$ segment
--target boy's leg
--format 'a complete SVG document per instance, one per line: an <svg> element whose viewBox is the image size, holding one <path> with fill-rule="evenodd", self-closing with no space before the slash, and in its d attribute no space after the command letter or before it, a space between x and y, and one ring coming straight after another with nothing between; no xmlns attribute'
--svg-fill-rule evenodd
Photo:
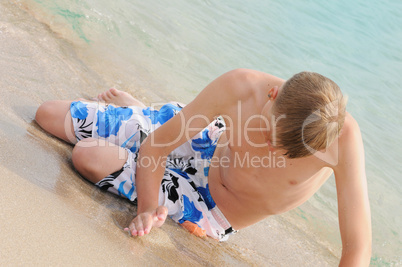
<svg viewBox="0 0 402 267"><path fill-rule="evenodd" d="M94 183L98 182L107 176L121 169L128 158L128 152L124 149L120 147L101 139L85 138L78 142L75 146L72 153L72 161L74 166L79 173L88 180Z"/></svg>
<svg viewBox="0 0 402 267"><path fill-rule="evenodd" d="M38 109L36 113L35 119L38 124L46 131L51 134L65 141L73 144L77 143L74 131L70 110L70 106L73 101L58 100L53 101L48 101L42 104Z"/></svg>

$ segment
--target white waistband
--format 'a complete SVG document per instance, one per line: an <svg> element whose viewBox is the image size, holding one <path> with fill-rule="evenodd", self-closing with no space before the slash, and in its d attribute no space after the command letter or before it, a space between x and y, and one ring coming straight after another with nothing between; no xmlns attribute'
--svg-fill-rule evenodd
<svg viewBox="0 0 402 267"><path fill-rule="evenodd" d="M210 211L211 213L219 225L225 230L227 230L231 228L231 226L230 224L225 217L218 207L217 205L212 209Z"/></svg>

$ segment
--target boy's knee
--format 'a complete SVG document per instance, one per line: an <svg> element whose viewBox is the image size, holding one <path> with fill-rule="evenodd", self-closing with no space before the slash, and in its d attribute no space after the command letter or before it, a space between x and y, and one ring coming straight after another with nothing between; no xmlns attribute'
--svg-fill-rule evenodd
<svg viewBox="0 0 402 267"><path fill-rule="evenodd" d="M52 101L47 101L40 105L36 112L35 119L38 124L43 127L44 124L48 121L49 121L50 117L52 114L54 110L52 109L54 109Z"/></svg>
<svg viewBox="0 0 402 267"><path fill-rule="evenodd" d="M99 172L98 167L98 159L99 154L97 149L97 144L96 139L91 138L87 138L78 142L75 146L72 152L72 162L76 170L87 179L95 183L99 181L98 172Z"/></svg>

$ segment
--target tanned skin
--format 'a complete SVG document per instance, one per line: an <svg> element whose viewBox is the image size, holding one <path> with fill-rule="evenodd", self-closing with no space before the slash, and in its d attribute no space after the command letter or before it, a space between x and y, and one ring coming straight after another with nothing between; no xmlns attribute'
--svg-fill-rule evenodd
<svg viewBox="0 0 402 267"><path fill-rule="evenodd" d="M195 135L219 115L225 119L227 130L221 135L210 166L208 181L212 198L234 229L238 230L253 224L269 216L282 213L295 208L302 204L316 192L333 172L335 176L338 204L339 224L343 247L340 266L369 266L371 251L371 222L365 170L364 150L359 126L352 116L347 112L340 136L327 149L306 157L293 159L283 156L286 152L274 146L275 142L275 122L280 118L273 118L271 109L285 81L269 74L252 70L238 69L224 74L212 82L190 103L184 107L182 111L149 135L141 146L137 166L136 183L138 198L138 213L129 226L129 230L133 236L141 236L149 233L152 227L160 227L165 221L167 214L166 207L158 206L158 194L164 171L163 161L158 159L165 157L173 150ZM86 142L101 142L90 138L79 142L73 150L73 162L78 171L91 181L95 183L122 167L127 157L123 149L113 145L92 147L90 153L84 152ZM37 121L47 131L71 143L75 142L68 106L71 101L44 104L37 112ZM114 89L99 95L100 99L119 105L144 105L126 93ZM152 158L158 164L141 168L141 158ZM89 162L81 159L96 155L96 161ZM257 161L270 155L271 163ZM47 118L46 109L51 110L53 106L52 118ZM59 123L48 124L49 119L58 120ZM116 158L116 152L126 157Z"/></svg>

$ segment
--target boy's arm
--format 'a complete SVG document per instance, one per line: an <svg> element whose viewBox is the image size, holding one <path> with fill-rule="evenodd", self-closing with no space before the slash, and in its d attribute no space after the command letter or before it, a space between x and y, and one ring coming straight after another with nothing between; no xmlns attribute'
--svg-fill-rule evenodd
<svg viewBox="0 0 402 267"><path fill-rule="evenodd" d="M135 236L149 233L152 227L158 227L162 225L166 219L167 213L166 207L158 207L158 199L159 189L164 173L166 156L173 150L185 142L206 127L216 116L228 114L232 108L236 106L239 96L236 92L236 89L241 94L245 94L235 88L239 88L239 75L242 71L236 70L222 75L207 86L193 101L183 108L181 112L162 125L148 136L141 146L137 163L136 181L138 206L137 215L130 224L128 230ZM141 167L142 163L148 167Z"/></svg>
<svg viewBox="0 0 402 267"><path fill-rule="evenodd" d="M368 266L370 261L371 253L371 219L365 170L364 151L360 130L355 120L348 114L339 140L339 160L338 164L334 169L337 191L339 224L343 248L340 266Z"/></svg>

